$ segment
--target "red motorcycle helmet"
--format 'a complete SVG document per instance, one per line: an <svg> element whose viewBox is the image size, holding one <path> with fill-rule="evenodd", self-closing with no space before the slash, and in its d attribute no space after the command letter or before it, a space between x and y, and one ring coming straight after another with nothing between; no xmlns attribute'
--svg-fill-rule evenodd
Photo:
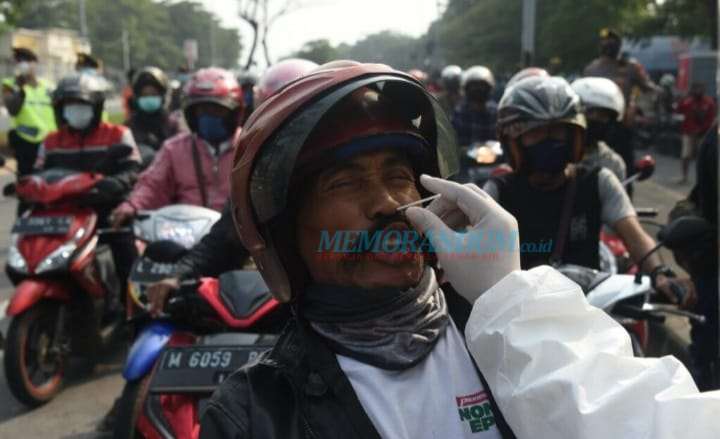
<svg viewBox="0 0 720 439"><path fill-rule="evenodd" d="M339 156L362 143L363 149L382 136L393 136L419 147L423 158L417 171L445 177L457 171L458 161L454 132L448 119L435 99L410 75L379 64L366 64L344 61L330 63L285 86L262 103L249 118L236 143L236 155L231 179L231 197L236 228L241 240L252 256L272 293L279 301L288 302L301 291L308 279L307 271L297 252L294 240L293 203L298 203L300 197L293 196L303 178L304 166L325 166L330 158L342 160ZM381 102L376 111L366 106L370 102ZM385 143L381 147L396 146Z"/></svg>
<svg viewBox="0 0 720 439"><path fill-rule="evenodd" d="M269 67L262 76L258 82L256 96L256 104L260 104L288 83L293 81L303 76L312 70L318 67L318 64L304 59L295 58L281 61Z"/></svg>
<svg viewBox="0 0 720 439"><path fill-rule="evenodd" d="M195 132L197 128L194 113L194 107L199 104L209 103L219 105L231 111L230 123L235 127L240 123L244 108L244 103L241 89L235 77L230 71L215 67L201 69L194 73L185 86L184 93L183 110L185 118L190 129Z"/></svg>

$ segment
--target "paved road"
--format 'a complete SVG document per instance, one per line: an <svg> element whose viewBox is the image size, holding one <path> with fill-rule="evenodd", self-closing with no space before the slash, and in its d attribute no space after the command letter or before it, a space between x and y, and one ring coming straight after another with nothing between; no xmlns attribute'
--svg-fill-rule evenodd
<svg viewBox="0 0 720 439"><path fill-rule="evenodd" d="M9 393L3 371L0 370L0 438L92 438L97 437L93 432L95 424L110 407L115 397L121 392L122 380L119 373L124 355L123 348L106 357L97 368L92 376L72 379L65 390L54 400L45 406L30 412L16 402ZM639 206L651 206L659 208L661 212L658 220L664 223L668 211L690 188L689 184L682 187L675 187L670 183L678 171L677 161L670 158L658 157L657 174L652 180L638 184L636 190L635 203ZM15 204L14 199L1 199L0 204L0 264L4 265L10 227L14 218ZM12 290L4 275L0 275L0 303L9 298ZM670 322L674 329L680 334L680 338L687 340L687 325L680 319ZM8 175L0 175L0 186L12 178ZM0 331L5 333L7 320L0 320ZM673 259L665 252L665 257L668 262ZM649 228L648 230L655 234L655 229Z"/></svg>

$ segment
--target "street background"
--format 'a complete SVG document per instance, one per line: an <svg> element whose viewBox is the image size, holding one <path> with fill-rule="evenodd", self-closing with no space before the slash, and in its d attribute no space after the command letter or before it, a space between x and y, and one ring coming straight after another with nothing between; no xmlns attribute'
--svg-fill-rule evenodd
<svg viewBox="0 0 720 439"><path fill-rule="evenodd" d="M71 378L66 387L57 397L45 406L29 411L15 400L8 389L4 374L0 367L0 438L41 438L83 439L102 437L94 433L95 425L110 408L122 389L123 381L120 374L127 346L121 344L113 351L104 356L92 375ZM678 175L680 167L679 159L654 153L657 163L655 174L651 179L635 185L634 204L639 207L657 207L660 212L657 221L664 224L669 211L677 201L686 196L694 183L694 173L691 173L691 181L684 185L676 185L673 181ZM0 202L0 265L4 267L11 228L14 220L16 203L15 198L2 198ZM4 313L7 302L13 291L12 286L3 273L0 277L0 332L6 333L8 321ZM689 327L684 319L670 318L668 323L682 344L689 343ZM3 171L0 175L0 187L14 179L14 175ZM667 251L663 251L662 255L671 266L680 271ZM645 226L653 237L657 232L657 227ZM648 152L640 150L638 155Z"/></svg>

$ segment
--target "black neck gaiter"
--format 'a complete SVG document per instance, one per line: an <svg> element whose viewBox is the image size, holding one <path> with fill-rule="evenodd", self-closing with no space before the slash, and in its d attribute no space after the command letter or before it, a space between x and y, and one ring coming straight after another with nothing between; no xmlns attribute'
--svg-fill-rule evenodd
<svg viewBox="0 0 720 439"><path fill-rule="evenodd" d="M313 329L324 338L336 353L388 370L401 370L414 366L427 356L448 324L449 317L443 292L439 288L433 268L427 267L417 287L406 290L387 288L368 290L359 288L323 285L313 285L303 292L302 314L310 323Z"/></svg>

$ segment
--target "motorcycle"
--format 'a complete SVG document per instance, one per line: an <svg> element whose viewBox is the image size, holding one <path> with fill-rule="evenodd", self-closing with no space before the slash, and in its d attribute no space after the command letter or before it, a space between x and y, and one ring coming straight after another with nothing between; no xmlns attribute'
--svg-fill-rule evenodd
<svg viewBox="0 0 720 439"><path fill-rule="evenodd" d="M461 183L474 183L480 187L490 178L496 168L504 162L504 152L500 141L488 140L481 142L477 142L466 148L461 148L461 168L459 173L455 180Z"/></svg>
<svg viewBox="0 0 720 439"><path fill-rule="evenodd" d="M119 304L121 289L110 247L101 242L100 236L116 232L98 227L98 215L93 207L100 201L94 185L104 177L101 172L80 172L64 169L49 169L23 178L3 190L5 194L13 193L32 206L13 225L8 255L6 273L16 288L7 309L7 314L11 319L5 343L4 368L10 390L20 402L33 407L50 401L61 389L70 355L79 355L93 361L97 352L108 346L122 327L122 316L114 306ZM130 148L123 145L115 145L109 149L107 156L95 169L103 170L129 154Z"/></svg>
<svg viewBox="0 0 720 439"><path fill-rule="evenodd" d="M216 277L183 282L179 291L170 298L165 308L165 316L147 324L131 349L122 374L126 381L117 411L114 438L196 438L199 430L198 414L200 405L227 376L271 347L288 316L269 292L260 274L255 271L232 271Z"/></svg>
<svg viewBox="0 0 720 439"><path fill-rule="evenodd" d="M603 310L625 327L631 339L633 350L636 356L676 354L682 361L686 355L681 352L661 352L651 338L663 337L658 331L663 330L666 315L675 315L687 318L701 324L705 324L705 317L679 308L666 302L652 290L650 277L639 272L632 274L613 274L575 265L558 266L559 271L579 285L585 294L590 304ZM665 227L658 234L658 245L641 259L641 263L663 245L671 247L677 243L691 241L698 233L699 228L676 221ZM673 285L673 292L681 304L686 293L680 286Z"/></svg>

